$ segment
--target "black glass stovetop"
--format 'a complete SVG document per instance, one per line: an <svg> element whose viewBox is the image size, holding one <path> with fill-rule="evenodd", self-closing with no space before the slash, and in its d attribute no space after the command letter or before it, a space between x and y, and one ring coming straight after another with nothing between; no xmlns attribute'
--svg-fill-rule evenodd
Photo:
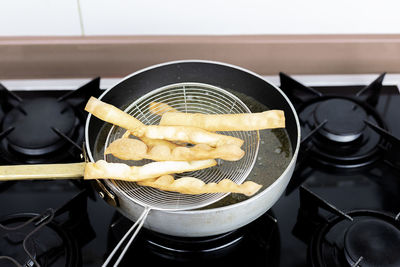
<svg viewBox="0 0 400 267"><path fill-rule="evenodd" d="M202 265L225 266L373 266L374 261L382 261L376 266L396 266L397 256L391 256L389 247L396 249L398 244L400 189L399 147L400 129L399 119L400 95L397 86L362 85L358 86L314 87L310 90L289 78L281 83L282 89L288 94L298 111L302 127L302 143L296 170L286 191L272 209L251 224L232 232L216 236L201 238L178 238L155 233L143 229L127 253L120 266L132 266L136 264L160 264L164 266ZM132 223L103 201L93 190L90 184L79 181L34 181L0 182L0 256L0 266L16 266L7 256L27 266L35 266L31 256L42 266L101 266L107 255ZM54 141L57 145L49 144L46 149L54 149L47 158L51 162L74 162L79 160L82 125L83 118L79 114L78 123L73 130L64 125L58 125L52 137L61 136L62 140ZM319 103L332 98L337 102L337 95L344 110L365 103L374 111L346 116L341 119L353 124L347 128L328 123L334 120L330 117L311 114L316 109L323 109L326 103ZM68 101L69 105L80 107L89 94L99 95L98 80L88 94L70 94L75 90L67 91L13 91L15 95L25 101L37 98L49 97ZM374 240L388 253L385 259L380 258L363 246L358 246L358 238L364 244L368 243L368 230L356 231L370 223L384 240ZM2 92L0 119L4 120L5 114L18 105L19 100ZM342 127L347 130L346 137L354 140L337 141L325 140L332 125L334 129ZM1 165L22 163L11 156L9 161L6 157L11 151L2 152ZM21 158L29 163L36 163L42 157L28 155ZM0 139L5 140L10 127L0 130ZM358 143L369 146L369 149L352 147ZM360 125L357 116L361 116L362 121L373 126ZM356 137L360 129L364 131L361 137ZM60 158L59 153L69 153ZM328 142L327 148L320 142ZM378 90L378 98L373 91ZM328 139L337 137L328 135ZM23 152L31 153L29 149Z"/></svg>

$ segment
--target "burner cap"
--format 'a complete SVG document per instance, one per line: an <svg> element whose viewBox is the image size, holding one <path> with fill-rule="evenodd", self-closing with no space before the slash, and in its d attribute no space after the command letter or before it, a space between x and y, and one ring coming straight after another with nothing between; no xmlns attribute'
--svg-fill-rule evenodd
<svg viewBox="0 0 400 267"><path fill-rule="evenodd" d="M366 267L371 266L400 266L400 230L391 224L383 220L370 219L359 221L353 224L347 231L345 235L344 246L346 259L350 265L354 264L362 257L361 265Z"/></svg>
<svg viewBox="0 0 400 267"><path fill-rule="evenodd" d="M304 102L298 110L299 117L302 122L302 131L307 137L303 143L307 148L305 149L315 161L315 163L323 167L348 170L369 165L383 157L383 151L380 146L385 144L385 139L379 134L368 127L366 121L383 129L387 130L386 124L376 109L359 101L358 99L350 97L332 96L324 96Z"/></svg>
<svg viewBox="0 0 400 267"><path fill-rule="evenodd" d="M69 104L65 102L59 102L53 98L37 98L32 100L25 100L17 107L6 114L3 123L3 130L13 127L14 128L6 138L10 147L16 151L25 155L29 155L33 156L47 154L55 151L65 144L65 140L56 133L53 129L55 128L65 135L72 136L75 126L75 122L76 118L73 110Z"/></svg>
<svg viewBox="0 0 400 267"><path fill-rule="evenodd" d="M315 121L317 125L322 123L326 120L327 121L320 131L322 135L332 141L344 143L353 141L359 138L366 126L363 120L367 119L367 112L359 105L351 100L339 98L331 98L319 103L315 109L314 114Z"/></svg>
<svg viewBox="0 0 400 267"><path fill-rule="evenodd" d="M367 267L374 266L387 266L389 267L400 266L400 233L399 222L394 214L389 214L377 211L369 210L353 210L345 213L353 219L351 220L343 216L334 216L318 226L313 232L310 241L308 253L308 259L312 267L359 266Z"/></svg>

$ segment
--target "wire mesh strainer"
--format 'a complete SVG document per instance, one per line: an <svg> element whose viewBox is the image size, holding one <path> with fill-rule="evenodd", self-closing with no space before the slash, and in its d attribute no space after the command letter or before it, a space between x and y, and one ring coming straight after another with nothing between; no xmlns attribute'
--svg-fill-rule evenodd
<svg viewBox="0 0 400 267"><path fill-rule="evenodd" d="M125 111L147 125L154 125L159 124L161 116L152 113L149 109L150 102L159 102L164 103L181 112L211 114L250 113L249 109L241 100L231 93L218 87L201 83L179 83L166 86L152 91L138 99L128 106ZM175 211L201 208L217 201L230 193L219 193L192 195L164 191L149 187L140 186L135 183L130 182L113 180L109 181L116 192L123 195L132 201L145 207L145 211L132 228L120 242L109 257L110 259L115 251L134 228L139 226L128 243L126 249L136 235L151 209ZM243 182L251 171L256 161L259 145L259 136L258 131L229 131L220 133L245 140L242 148L246 153L240 161L229 161L217 160L217 166L196 171L176 174L175 178L186 176L196 177L207 183L213 182L217 183L224 179L229 179L239 184ZM110 143L119 138L125 133L125 129L113 126L108 134L105 146L107 147ZM122 162L138 166L148 163L151 160L145 160L132 162L122 161L111 155L106 155L105 159L109 162ZM122 260L124 251L120 256Z"/></svg>

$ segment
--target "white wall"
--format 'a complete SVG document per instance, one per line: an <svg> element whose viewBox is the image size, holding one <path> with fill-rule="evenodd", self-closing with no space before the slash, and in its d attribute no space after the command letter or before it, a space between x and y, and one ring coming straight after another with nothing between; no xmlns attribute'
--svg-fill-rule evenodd
<svg viewBox="0 0 400 267"><path fill-rule="evenodd" d="M79 20L78 6L76 1L72 0L0 0L0 36L15 36L58 35L81 35Z"/></svg>
<svg viewBox="0 0 400 267"><path fill-rule="evenodd" d="M122 35L185 34L296 34L373 33L400 33L400 0L338 0L334 1L312 0L297 1L279 0L202 0L195 1L181 0L66 0L0 0L0 36L77 35Z"/></svg>

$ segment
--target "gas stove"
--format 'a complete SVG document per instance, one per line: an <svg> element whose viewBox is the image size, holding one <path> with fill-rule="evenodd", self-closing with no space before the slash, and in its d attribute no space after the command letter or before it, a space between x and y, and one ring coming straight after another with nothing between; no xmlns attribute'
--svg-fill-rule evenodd
<svg viewBox="0 0 400 267"><path fill-rule="evenodd" d="M399 200L399 160L398 149L400 145L400 128L398 122L399 115L397 106L400 102L398 86L382 86L384 73L369 84L358 86L330 86L308 87L281 72L281 87L293 102L299 115L302 131L301 151L295 172L285 194L273 208L278 222L283 222L281 253L292 257L281 257L280 265L285 266L295 266L299 264L309 266L398 266L399 259L392 249L399 247L399 208L397 204Z"/></svg>
<svg viewBox="0 0 400 267"><path fill-rule="evenodd" d="M385 73L367 83L332 85L321 77L317 86L309 86L281 72L279 84L294 105L298 113L302 130L301 148L295 172L284 194L272 209L250 224L228 233L203 238L185 238L169 236L142 229L119 266L130 266L134 264L161 264L165 266L201 265L262 266L400 266L400 209L397 204L400 200L400 131L399 118L400 95L397 85L385 85ZM0 182L0 266L100 266L132 223L101 199L90 184L76 180ZM80 86L54 90L32 86L33 90L9 90L0 84L0 164L67 163L81 161L84 121L83 105L91 95L96 96L101 94L100 78L96 78Z"/></svg>

